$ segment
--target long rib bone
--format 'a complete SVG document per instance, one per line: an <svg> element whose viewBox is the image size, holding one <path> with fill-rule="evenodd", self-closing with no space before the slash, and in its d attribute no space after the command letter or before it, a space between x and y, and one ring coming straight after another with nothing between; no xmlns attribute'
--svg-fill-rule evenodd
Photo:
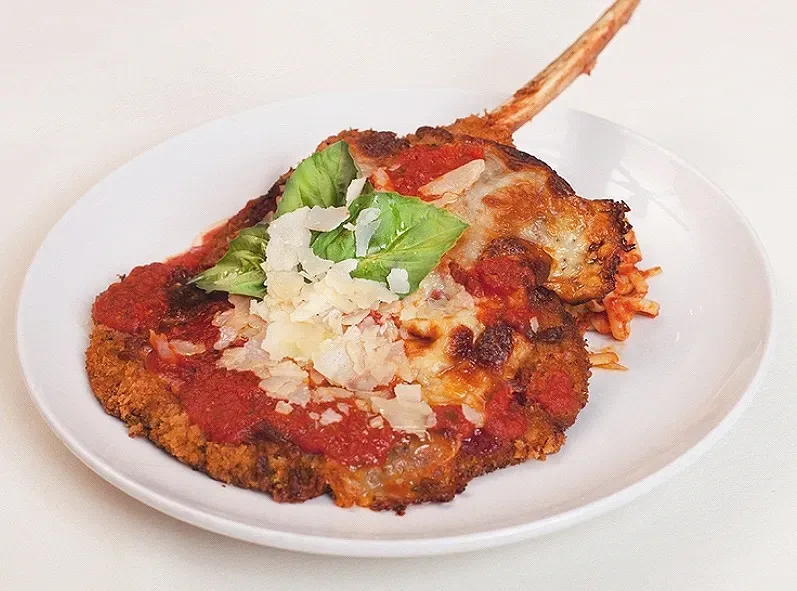
<svg viewBox="0 0 797 591"><path fill-rule="evenodd" d="M473 116L458 120L450 128L454 130L481 136L491 136L496 139L511 137L512 133L529 121L566 88L581 74L590 72L595 64L597 57L622 26L627 23L640 0L618 0L565 51L532 80L520 89L507 101L495 109L480 117ZM481 129L483 133L474 133Z"/></svg>

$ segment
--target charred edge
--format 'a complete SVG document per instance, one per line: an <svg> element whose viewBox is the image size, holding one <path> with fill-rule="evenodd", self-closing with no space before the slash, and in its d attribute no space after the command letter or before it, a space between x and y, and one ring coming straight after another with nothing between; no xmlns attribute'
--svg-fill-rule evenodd
<svg viewBox="0 0 797 591"><path fill-rule="evenodd" d="M575 192L568 182L560 176L548 164L534 156L507 145L491 142L489 142L510 158L507 164L510 169L517 170L530 165L542 168L549 173L547 184L553 194L563 197L575 195Z"/></svg>
<svg viewBox="0 0 797 591"><path fill-rule="evenodd" d="M262 443L260 442L287 444L288 440L283 436L281 432L268 422L262 422L253 427L250 432L246 435L245 439L247 443Z"/></svg>
<svg viewBox="0 0 797 591"><path fill-rule="evenodd" d="M553 291L543 286L539 286L527 292L528 301L532 306L547 303L554 299L556 295Z"/></svg>
<svg viewBox="0 0 797 591"><path fill-rule="evenodd" d="M560 176L554 171L552 171L548 178L547 184L551 192L559 196L571 196L575 195L575 192L568 182Z"/></svg>
<svg viewBox="0 0 797 591"><path fill-rule="evenodd" d="M411 141L419 143L431 145L446 144L453 142L455 138L448 130L438 127L423 126L418 128Z"/></svg>
<svg viewBox="0 0 797 591"><path fill-rule="evenodd" d="M565 330L563 326L557 326L540 330L534 334L534 338L539 341L550 343L557 343L562 341Z"/></svg>
<svg viewBox="0 0 797 591"><path fill-rule="evenodd" d="M625 202L619 201L606 200L609 206L609 213L619 234L619 238L620 248L627 252L633 249L635 245L627 243L626 238L632 227L625 214L630 211L630 208ZM600 276L610 285L609 293L615 289L615 278L620 261L620 253L616 251L604 267Z"/></svg>
<svg viewBox="0 0 797 591"><path fill-rule="evenodd" d="M555 195L562 197L574 196L575 192L568 182L546 163L538 158L513 147L494 142L489 142L494 146L505 154L509 159L506 163L511 170L518 170L530 165L539 167L548 172L547 185L550 191Z"/></svg>
<svg viewBox="0 0 797 591"><path fill-rule="evenodd" d="M484 140L502 152L510 159L507 163L510 169L517 170L530 165L540 167L549 172L555 172L548 164L536 157L527 153L521 151L513 147L495 142L491 142Z"/></svg>
<svg viewBox="0 0 797 591"><path fill-rule="evenodd" d="M473 352L474 343L473 345L474 333L469 327L463 325L459 325L452 330L449 335L446 351L453 359L460 360L467 359Z"/></svg>
<svg viewBox="0 0 797 591"><path fill-rule="evenodd" d="M476 340L473 347L473 359L479 366L496 369L501 367L508 359L513 349L512 330L510 327L502 322L488 326Z"/></svg>
<svg viewBox="0 0 797 591"><path fill-rule="evenodd" d="M352 133L346 132L340 134L335 138L348 141L355 146L357 150L367 157L376 159L387 158L396 154L401 151L410 147L410 142L405 138L397 136L395 132L369 130L361 131L351 130ZM351 134L354 139L348 138Z"/></svg>
<svg viewBox="0 0 797 591"><path fill-rule="evenodd" d="M239 231L244 228L252 226L262 221L265 216L276 209L277 199L283 193L285 184L292 173L293 168L280 177L265 194L248 202L244 208L230 220L229 224L235 232Z"/></svg>

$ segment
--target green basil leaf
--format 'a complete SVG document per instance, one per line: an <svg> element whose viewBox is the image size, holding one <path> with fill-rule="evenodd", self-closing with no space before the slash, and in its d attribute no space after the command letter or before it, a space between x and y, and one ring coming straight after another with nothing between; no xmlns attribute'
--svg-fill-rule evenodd
<svg viewBox="0 0 797 591"><path fill-rule="evenodd" d="M353 159L350 154L348 145L344 141L339 141L312 155L301 162L287 181L283 194L276 210L275 217L305 206L331 207L345 205L345 197L348 186L357 176L357 170Z"/></svg>
<svg viewBox="0 0 797 591"><path fill-rule="evenodd" d="M265 273L261 266L265 259L268 239L267 224L258 224L252 227L242 229L236 238L231 241L227 252L215 265L191 279L189 283L194 284L206 292L223 291L232 294L261 298L266 294L265 279Z"/></svg>
<svg viewBox="0 0 797 591"><path fill-rule="evenodd" d="M319 256L336 262L347 259L358 258L358 265L352 276L384 282L392 268L401 268L407 270L410 287L410 293L415 290L422 279L437 266L443 255L452 248L468 225L453 214L417 199L386 192L372 192L361 195L350 204L350 223L355 223L358 215L364 208L378 208L380 223L370 241L366 254L361 257L355 257L355 233L340 226L333 231L320 235L313 244L313 250Z"/></svg>

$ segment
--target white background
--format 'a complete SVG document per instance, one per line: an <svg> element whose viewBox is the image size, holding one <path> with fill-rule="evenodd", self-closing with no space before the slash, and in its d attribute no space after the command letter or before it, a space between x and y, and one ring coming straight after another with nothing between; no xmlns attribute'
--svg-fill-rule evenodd
<svg viewBox="0 0 797 591"><path fill-rule="evenodd" d="M384 87L454 87L512 92L558 54L608 5L608 0L544 0L491 3L422 1L399 5L369 1L281 2L9 2L0 3L0 287L0 589L313 589L331 585L349 589L530 589L792 589L797 576L797 269L794 262L797 185L797 52L793 31L797 9L790 0L750 4L729 0L643 0L632 22L604 52L591 78L582 78L558 101L615 120L676 151L724 188L750 219L770 253L776 281L778 313L775 359L753 404L730 434L683 474L631 505L566 531L500 549L447 557L393 560L327 558L276 551L220 537L166 517L119 492L77 461L49 431L29 400L17 365L13 341L15 303L23 273L48 228L91 186L122 163L161 140L205 121L269 101L336 89Z"/></svg>

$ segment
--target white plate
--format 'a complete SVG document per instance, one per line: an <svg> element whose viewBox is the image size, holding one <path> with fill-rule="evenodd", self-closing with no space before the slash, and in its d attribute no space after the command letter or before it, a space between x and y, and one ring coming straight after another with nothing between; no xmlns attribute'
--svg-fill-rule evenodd
<svg viewBox="0 0 797 591"><path fill-rule="evenodd" d="M589 403L571 430L563 450L545 462L531 462L476 479L453 503L410 508L405 516L335 507L327 497L298 505L277 505L266 495L223 485L178 463L144 439L129 439L121 422L105 414L90 392L84 370L90 307L95 296L129 268L183 251L201 231L238 210L247 199L263 193L279 174L308 154L325 137L349 126L409 132L422 124L441 124L498 103L503 96L425 90L364 92L317 96L268 105L211 123L170 140L131 161L94 187L52 229L32 263L23 288L18 311L18 350L32 398L51 428L79 458L111 483L145 503L179 519L233 537L287 549L346 555L427 555L493 546L559 529L626 502L673 475L715 442L747 405L769 348L772 317L771 279L762 246L741 214L719 189L684 162L636 134L588 114L551 107L515 136L518 146L550 163L583 196L626 200L648 265L662 265L665 274L651 281L651 296L663 306L658 320L636 319L631 340L617 348L630 372L594 372Z"/></svg>

